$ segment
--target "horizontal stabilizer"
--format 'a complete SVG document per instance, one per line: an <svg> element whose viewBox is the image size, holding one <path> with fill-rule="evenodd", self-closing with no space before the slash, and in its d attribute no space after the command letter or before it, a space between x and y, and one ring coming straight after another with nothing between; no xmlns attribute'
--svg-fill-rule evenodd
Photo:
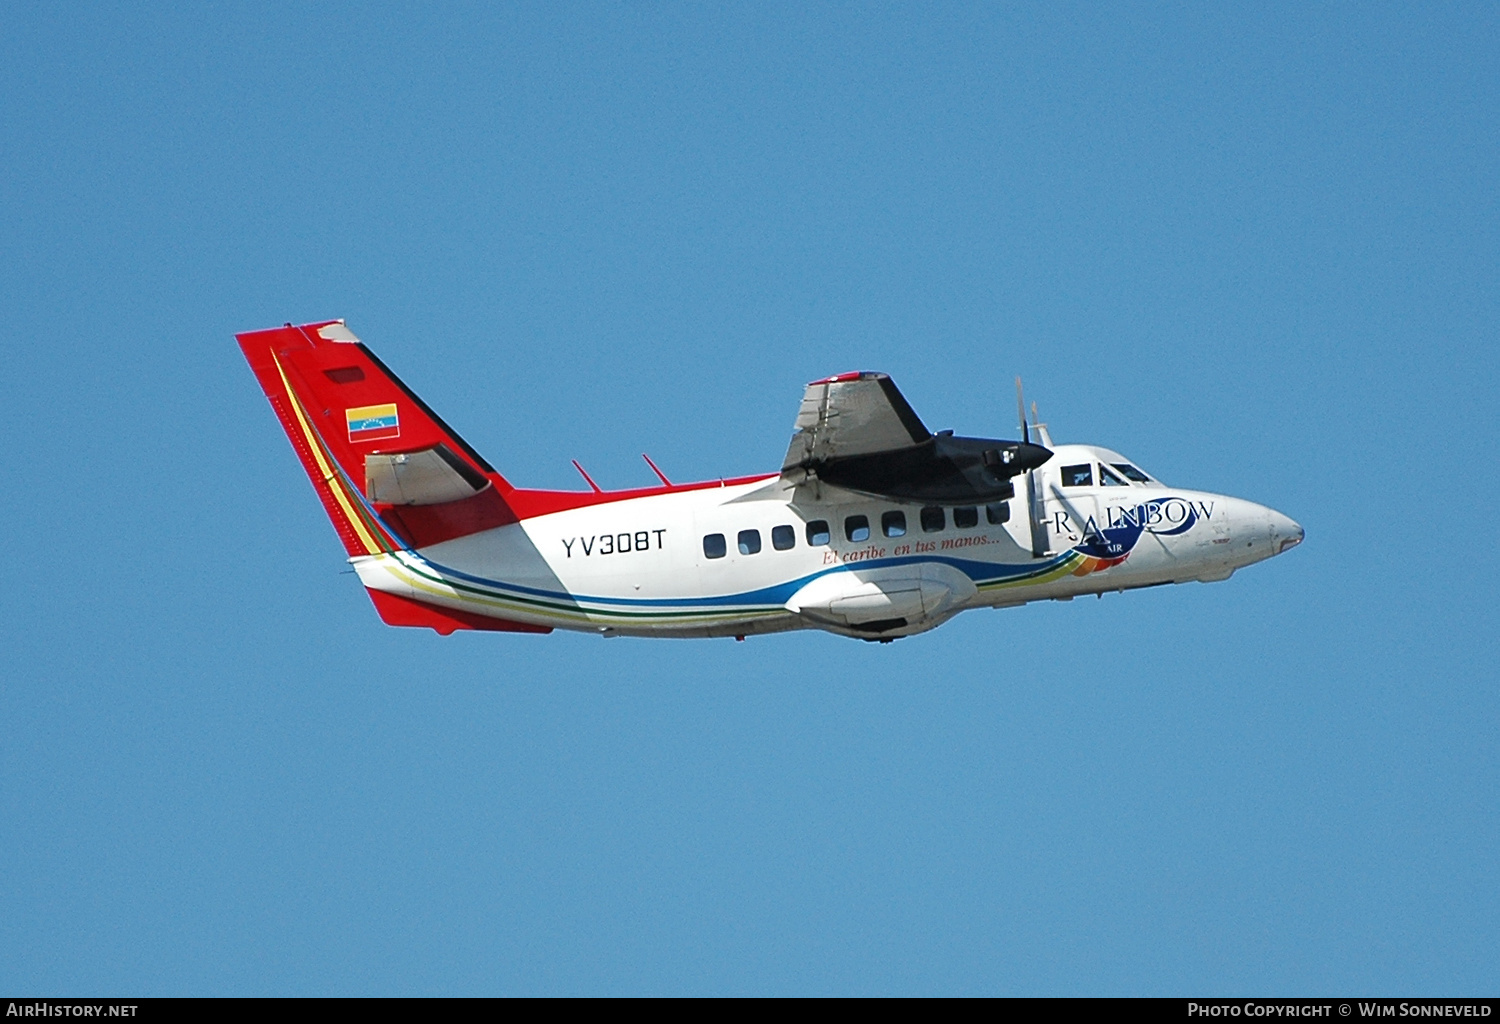
<svg viewBox="0 0 1500 1024"><path fill-rule="evenodd" d="M388 454L372 453L365 455L366 496L373 502L394 505L435 505L469 498L489 485L485 477L442 444L424 450Z"/></svg>

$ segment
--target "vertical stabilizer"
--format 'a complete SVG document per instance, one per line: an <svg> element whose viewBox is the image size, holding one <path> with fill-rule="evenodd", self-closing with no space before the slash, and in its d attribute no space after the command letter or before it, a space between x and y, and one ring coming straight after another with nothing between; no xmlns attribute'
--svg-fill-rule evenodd
<svg viewBox="0 0 1500 1024"><path fill-rule="evenodd" d="M507 481L357 339L341 320L238 334L236 338L350 556L372 555L404 548L416 548L517 521L504 497L513 490Z"/></svg>

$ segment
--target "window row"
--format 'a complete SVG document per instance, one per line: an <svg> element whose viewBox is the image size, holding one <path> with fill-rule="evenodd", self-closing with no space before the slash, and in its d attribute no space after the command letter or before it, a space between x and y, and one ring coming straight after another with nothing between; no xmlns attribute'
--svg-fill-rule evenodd
<svg viewBox="0 0 1500 1024"><path fill-rule="evenodd" d="M871 538L871 524L869 518L861 513L845 517L843 524L845 539L850 542L861 543ZM881 531L886 538L900 538L908 532L906 514L902 511L894 510L883 513L880 518ZM940 532L946 528L948 509L931 505L922 509L919 518L921 528L924 533ZM808 522L804 530L808 546L825 546L831 542L832 535L829 521L819 519ZM762 550L761 531L754 529L740 530L735 538L740 555L755 555ZM978 527L979 513L977 505L952 508L953 525L960 530ZM725 534L713 533L703 536L703 550L706 558L714 559L725 557L728 549ZM773 528L770 534L774 550L789 550L796 545L796 533L791 525L781 525ZM1009 504L1003 501L985 505L986 521L994 526L1009 521Z"/></svg>

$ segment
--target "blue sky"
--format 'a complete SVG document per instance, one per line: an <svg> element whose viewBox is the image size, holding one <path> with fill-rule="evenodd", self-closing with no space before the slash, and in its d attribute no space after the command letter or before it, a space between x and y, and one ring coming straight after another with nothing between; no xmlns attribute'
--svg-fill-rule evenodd
<svg viewBox="0 0 1500 1024"><path fill-rule="evenodd" d="M0 990L64 994L940 993L1052 994L1493 993L1500 981L1497 550L1484 527L1496 509L1500 15L1492 5L549 5L10 9L0 30L0 429L10 448L0 498L14 571L0 599ZM435 634L381 627L231 337L235 331L337 316L349 325L503 472L520 485L576 487L575 457L606 487L650 483L644 450L675 480L768 470L782 457L804 381L853 368L889 371L932 428L1009 435L1018 373L1059 440L1109 444L1171 484L1235 494L1283 510L1308 528L1303 547L1224 582L961 616L936 632L880 647L819 634L692 642Z"/></svg>

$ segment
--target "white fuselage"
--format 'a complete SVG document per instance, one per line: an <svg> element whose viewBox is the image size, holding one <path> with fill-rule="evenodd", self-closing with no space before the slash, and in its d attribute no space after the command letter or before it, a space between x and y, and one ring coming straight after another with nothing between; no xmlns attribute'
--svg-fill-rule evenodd
<svg viewBox="0 0 1500 1024"><path fill-rule="evenodd" d="M879 641L928 630L965 608L1011 605L1176 582L1222 580L1238 568L1268 558L1303 539L1300 526L1269 508L1227 496L1167 487L1150 478L1130 480L1118 466L1131 466L1120 454L1092 446L1060 445L1045 467L1015 480L1016 496L993 506L925 506L898 502L809 483L793 490L777 476L715 488L674 490L545 515L420 549L351 559L365 586L452 608L527 623L613 635L730 636L813 628ZM1081 467L1094 467L1083 483Z"/></svg>

